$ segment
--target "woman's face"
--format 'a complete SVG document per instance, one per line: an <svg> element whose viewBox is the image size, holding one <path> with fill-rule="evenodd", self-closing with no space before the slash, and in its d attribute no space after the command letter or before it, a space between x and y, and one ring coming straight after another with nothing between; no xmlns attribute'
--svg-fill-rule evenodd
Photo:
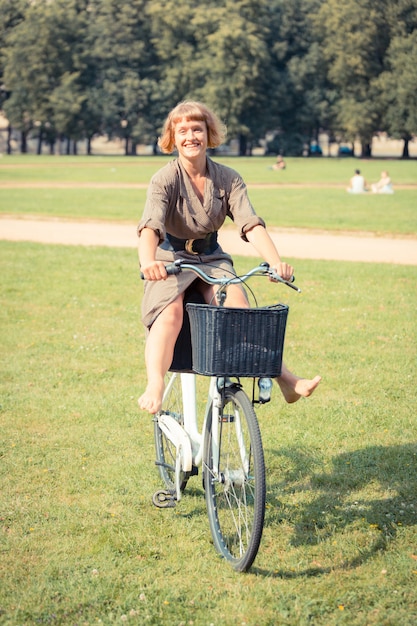
<svg viewBox="0 0 417 626"><path fill-rule="evenodd" d="M189 159L195 159L206 154L208 140L208 136L206 123L203 121L194 121L186 118L183 118L175 125L174 136L175 145L180 156Z"/></svg>

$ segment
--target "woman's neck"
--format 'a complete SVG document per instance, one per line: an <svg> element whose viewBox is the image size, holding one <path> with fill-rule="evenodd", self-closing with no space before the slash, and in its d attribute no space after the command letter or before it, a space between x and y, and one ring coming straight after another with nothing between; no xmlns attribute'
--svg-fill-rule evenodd
<svg viewBox="0 0 417 626"><path fill-rule="evenodd" d="M183 157L179 157L182 166L192 180L198 179L206 175L207 168L206 157L194 160L184 159Z"/></svg>

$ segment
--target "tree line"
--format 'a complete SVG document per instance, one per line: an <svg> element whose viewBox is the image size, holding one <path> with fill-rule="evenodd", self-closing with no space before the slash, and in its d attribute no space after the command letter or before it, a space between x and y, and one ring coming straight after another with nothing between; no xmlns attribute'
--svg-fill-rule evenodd
<svg viewBox="0 0 417 626"><path fill-rule="evenodd" d="M138 143L155 144L166 114L179 100L198 98L214 108L228 126L228 136L239 138L240 154L245 154L269 133L271 151L298 156L304 145L318 139L319 132L328 132L330 141L361 142L361 156L370 156L372 136L381 131L404 142L403 157L408 157L408 143L417 132L417 0L290 0L149 0L0 0L0 106L12 127L21 133L21 151L26 152L28 137L37 136L39 153L43 142L54 152L59 141L67 152L75 152L78 140L86 140L89 146L94 135L124 138L126 154L135 154Z"/></svg>

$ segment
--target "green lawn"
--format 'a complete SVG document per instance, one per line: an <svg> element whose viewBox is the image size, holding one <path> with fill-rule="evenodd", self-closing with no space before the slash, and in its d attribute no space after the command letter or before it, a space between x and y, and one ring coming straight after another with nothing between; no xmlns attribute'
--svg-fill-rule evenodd
<svg viewBox="0 0 417 626"><path fill-rule="evenodd" d="M174 509L158 510L151 503L152 492L161 487L154 464L152 420L138 410L136 400L145 383L143 359L144 333L139 320L142 288L138 275L136 250L50 246L1 242L1 455L2 495L1 499L0 624L17 626L37 624L131 624L215 626L278 625L413 626L417 620L417 492L416 353L417 267L297 260L297 279L302 295L269 283L255 284L263 304L278 299L289 302L290 312L285 355L288 365L300 375L320 373L324 381L312 399L285 406L276 390L272 402L259 410L268 470L267 512L263 542L251 574L238 575L216 556L210 538L200 477L192 479L183 501ZM251 259L237 259L238 269L247 269Z"/></svg>
<svg viewBox="0 0 417 626"><path fill-rule="evenodd" d="M0 158L0 181L40 182L49 180L53 182L105 183L126 184L147 184L152 174L163 165L173 158L172 156L146 157L117 157L53 156L13 155ZM213 157L219 161L239 171L248 184L338 184L346 187L356 167L361 169L369 183L377 181L382 169L388 169L394 184L417 184L417 160L363 160L351 158L286 158L287 170L277 172L270 168L275 161L273 157Z"/></svg>
<svg viewBox="0 0 417 626"><path fill-rule="evenodd" d="M332 231L368 231L382 235L417 236L417 161L372 161L361 163L354 159L288 159L288 169L283 172L269 170L270 158L252 158L224 158L219 160L237 169L248 183L250 197L256 210L271 227L316 229ZM146 196L146 186L153 173L168 161L169 157L146 158L104 157L13 157L0 159L0 213L21 216L31 215L77 219L122 220L136 223L141 216ZM378 180L380 167L389 167L395 184L408 186L414 184L416 188L399 188L392 197L369 194L357 197L346 194L345 187L353 169L358 166L366 169L369 180Z"/></svg>

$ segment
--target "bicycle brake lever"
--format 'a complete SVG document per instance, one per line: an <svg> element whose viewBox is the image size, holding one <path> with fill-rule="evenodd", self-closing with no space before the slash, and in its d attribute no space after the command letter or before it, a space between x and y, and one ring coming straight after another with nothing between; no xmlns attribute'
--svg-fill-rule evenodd
<svg viewBox="0 0 417 626"><path fill-rule="evenodd" d="M282 282L287 285L287 286L291 288L299 293L301 293L301 289L297 287L297 286L293 284L294 278L294 276L293 276L291 281L292 282L283 280Z"/></svg>
<svg viewBox="0 0 417 626"><path fill-rule="evenodd" d="M297 286L293 284L295 280L294 274L288 281L287 281L271 270L269 273L272 279L276 281L276 282L280 282L291 288L299 293L301 293L301 289L297 287Z"/></svg>

